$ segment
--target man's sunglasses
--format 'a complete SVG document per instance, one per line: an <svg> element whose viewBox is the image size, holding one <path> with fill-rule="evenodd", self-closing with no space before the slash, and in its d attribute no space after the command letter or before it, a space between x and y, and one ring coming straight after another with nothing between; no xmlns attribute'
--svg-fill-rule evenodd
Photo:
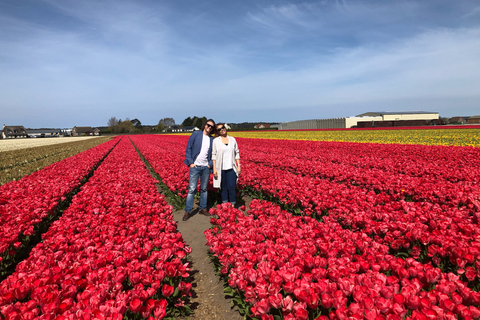
<svg viewBox="0 0 480 320"><path fill-rule="evenodd" d="M212 125L211 125L207 123L206 122L206 126L210 127L211 128L214 126Z"/></svg>

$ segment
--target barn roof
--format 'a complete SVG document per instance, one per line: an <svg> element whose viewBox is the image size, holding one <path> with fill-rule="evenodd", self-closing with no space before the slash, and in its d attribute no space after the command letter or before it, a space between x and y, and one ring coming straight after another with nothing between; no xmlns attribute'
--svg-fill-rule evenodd
<svg viewBox="0 0 480 320"><path fill-rule="evenodd" d="M438 114L438 112L418 111L399 111L395 112L391 111L385 112L387 111L384 111L380 112L367 112L356 116L359 117L370 117L388 115L394 115L415 114Z"/></svg>
<svg viewBox="0 0 480 320"><path fill-rule="evenodd" d="M92 132L94 129L91 127L76 127L78 126L74 127L74 128L77 133L81 133Z"/></svg>
<svg viewBox="0 0 480 320"><path fill-rule="evenodd" d="M6 132L14 132L16 130L18 132L22 132L26 133L26 128L25 130L24 126L5 126L4 124L3 129L3 131Z"/></svg>

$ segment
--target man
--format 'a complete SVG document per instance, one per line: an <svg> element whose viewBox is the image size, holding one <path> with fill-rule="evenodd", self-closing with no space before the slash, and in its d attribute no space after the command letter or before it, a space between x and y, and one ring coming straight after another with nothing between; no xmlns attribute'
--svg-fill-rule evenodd
<svg viewBox="0 0 480 320"><path fill-rule="evenodd" d="M189 184L184 217L183 216L183 221L187 221L191 216L195 194L197 187L199 177L200 179L200 197L199 212L204 215L208 216L207 209L207 189L210 175L210 171L213 166L212 157L212 143L213 139L211 135L214 131L215 127L215 123L211 118L203 124L201 131L194 131L188 141L186 149L186 158L184 162L189 168Z"/></svg>

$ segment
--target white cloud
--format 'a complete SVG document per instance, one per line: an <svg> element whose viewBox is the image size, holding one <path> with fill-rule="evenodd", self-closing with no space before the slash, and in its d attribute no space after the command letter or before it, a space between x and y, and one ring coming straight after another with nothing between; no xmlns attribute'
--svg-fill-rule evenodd
<svg viewBox="0 0 480 320"><path fill-rule="evenodd" d="M260 107L265 110L273 110L295 106L318 107L339 104L364 105L387 104L402 105L404 109L411 109L416 98L423 103L431 99L437 103L443 98L451 102L452 98L469 101L480 98L478 87L480 80L479 70L480 44L478 40L480 29L429 31L407 40L402 40L384 47L380 45L343 51L325 61L319 61L307 68L288 72L280 70L255 74L248 74L235 80L205 83L200 86L184 88L202 101L227 101L234 109L240 107L252 110Z"/></svg>

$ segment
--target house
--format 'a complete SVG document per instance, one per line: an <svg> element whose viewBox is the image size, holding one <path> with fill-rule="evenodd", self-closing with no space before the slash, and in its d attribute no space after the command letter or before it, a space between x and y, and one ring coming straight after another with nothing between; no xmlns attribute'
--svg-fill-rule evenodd
<svg viewBox="0 0 480 320"><path fill-rule="evenodd" d="M190 132L197 131L201 130L197 127L196 127L190 126L192 127L184 127L180 129L184 132Z"/></svg>
<svg viewBox="0 0 480 320"><path fill-rule="evenodd" d="M253 128L257 129L261 129L270 128L270 124L258 124Z"/></svg>
<svg viewBox="0 0 480 320"><path fill-rule="evenodd" d="M476 116L472 116L468 118L467 123L470 124L480 124L480 115L474 115Z"/></svg>
<svg viewBox="0 0 480 320"><path fill-rule="evenodd" d="M169 129L165 129L164 132L166 132L170 130L173 132L190 132L197 131L201 130L197 127L189 126L191 127L181 127L174 125L175 126L170 126Z"/></svg>
<svg viewBox="0 0 480 320"><path fill-rule="evenodd" d="M452 124L463 124L467 123L467 121L468 117L464 116L457 116L449 119L449 123Z"/></svg>
<svg viewBox="0 0 480 320"><path fill-rule="evenodd" d="M72 136L79 136L84 135L82 136L89 135L99 135L99 131L100 132L98 128L86 127L79 127L75 126L72 130Z"/></svg>
<svg viewBox="0 0 480 320"><path fill-rule="evenodd" d="M9 126L3 125L2 133L1 136L3 139L12 138L27 138L28 136L26 129L22 126Z"/></svg>

